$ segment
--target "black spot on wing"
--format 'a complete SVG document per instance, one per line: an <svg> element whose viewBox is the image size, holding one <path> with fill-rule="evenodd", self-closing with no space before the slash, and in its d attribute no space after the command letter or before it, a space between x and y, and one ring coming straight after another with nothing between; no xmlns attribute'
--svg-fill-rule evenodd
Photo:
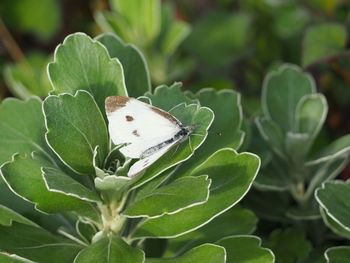
<svg viewBox="0 0 350 263"><path fill-rule="evenodd" d="M130 122L134 120L134 118L132 116L128 115L125 116L126 120L126 121Z"/></svg>
<svg viewBox="0 0 350 263"><path fill-rule="evenodd" d="M137 130L135 130L132 132L135 136L140 137L140 136Z"/></svg>

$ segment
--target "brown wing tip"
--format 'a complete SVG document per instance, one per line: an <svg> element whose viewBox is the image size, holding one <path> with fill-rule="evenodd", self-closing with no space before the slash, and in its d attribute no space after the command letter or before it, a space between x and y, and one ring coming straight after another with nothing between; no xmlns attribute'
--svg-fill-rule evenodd
<svg viewBox="0 0 350 263"><path fill-rule="evenodd" d="M105 108L107 113L110 113L115 111L120 108L125 106L126 104L130 99L129 97L123 96L110 96L105 99Z"/></svg>

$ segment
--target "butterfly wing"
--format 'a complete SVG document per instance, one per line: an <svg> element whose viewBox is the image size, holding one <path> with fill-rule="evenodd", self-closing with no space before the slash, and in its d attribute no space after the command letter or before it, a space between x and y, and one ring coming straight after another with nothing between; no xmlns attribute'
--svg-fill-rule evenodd
<svg viewBox="0 0 350 263"><path fill-rule="evenodd" d="M155 162L168 151L169 151L171 147L178 143L180 141L176 141L162 148L153 154L145 158L139 160L132 165L129 170L128 175L129 177L133 177L135 176L150 166Z"/></svg>
<svg viewBox="0 0 350 263"><path fill-rule="evenodd" d="M172 115L160 109L132 98L121 96L112 96L107 98L105 103L107 116L109 123L109 132L113 143L117 145L120 144L127 143L128 145L120 149L125 156L132 158L139 158L143 152L153 146L163 142L168 139L171 138L180 131L182 124Z"/></svg>

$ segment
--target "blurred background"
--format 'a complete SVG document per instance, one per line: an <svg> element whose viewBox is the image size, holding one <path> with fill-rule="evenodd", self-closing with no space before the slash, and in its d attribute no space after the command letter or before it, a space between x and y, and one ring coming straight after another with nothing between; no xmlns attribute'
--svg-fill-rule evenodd
<svg viewBox="0 0 350 263"><path fill-rule="evenodd" d="M126 42L138 46L144 55L150 69L153 87L163 83L170 84L175 81L182 81L185 89L195 92L204 87L212 87L216 89L235 89L241 93L245 115L249 120L260 112L260 95L263 78L268 71L285 62L293 63L301 66L314 76L319 91L326 95L330 107L326 130L320 141L327 141L350 132L350 56L349 52L350 0L197 0L157 1L159 10L152 9L145 4L131 8L126 1L110 0L1 0L0 5L0 99L11 96L24 99L34 94L43 97L47 95L51 88L46 72L46 65L52 58L55 48L68 34L79 31L84 32L93 37L104 32L113 32ZM143 16L154 18L151 24L144 24ZM341 177L350 178L350 168L347 168ZM126 10L136 10L133 15Z"/></svg>

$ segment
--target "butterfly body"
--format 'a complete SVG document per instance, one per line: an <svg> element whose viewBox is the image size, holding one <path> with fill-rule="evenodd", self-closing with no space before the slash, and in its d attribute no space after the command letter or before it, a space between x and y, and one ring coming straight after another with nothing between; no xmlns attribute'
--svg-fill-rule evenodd
<svg viewBox="0 0 350 263"><path fill-rule="evenodd" d="M132 165L127 176L134 176L142 171L152 164L175 145L182 142L189 137L193 130L191 126L185 126L171 114L151 105L142 102L133 98L121 96L112 96L107 98L105 103L107 116L109 123L109 133L114 144L119 145L125 145L119 149L122 154L127 157L137 159L141 159Z"/></svg>

